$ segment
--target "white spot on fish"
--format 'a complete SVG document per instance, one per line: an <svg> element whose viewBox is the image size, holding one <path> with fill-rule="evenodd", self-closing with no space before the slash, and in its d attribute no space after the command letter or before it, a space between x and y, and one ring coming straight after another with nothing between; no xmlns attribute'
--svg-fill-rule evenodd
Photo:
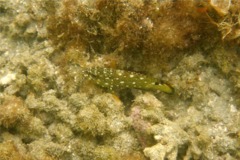
<svg viewBox="0 0 240 160"><path fill-rule="evenodd" d="M86 70L83 71L83 76L86 77L93 79L96 83L103 87L109 88L111 90L117 88L129 88L147 89L152 87L153 90L163 90L163 91L168 93L172 93L172 92L171 88L166 85L165 88L161 89L159 89L156 87L155 80L154 78L148 77L144 75L132 72L125 71L121 70L116 70L108 68L104 68L94 67L95 68L90 68ZM87 73L88 75L85 74ZM134 79L129 79L132 78ZM136 81L135 79L136 77Z"/></svg>
<svg viewBox="0 0 240 160"><path fill-rule="evenodd" d="M96 82L98 84L102 83L100 82L102 81L98 79Z"/></svg>

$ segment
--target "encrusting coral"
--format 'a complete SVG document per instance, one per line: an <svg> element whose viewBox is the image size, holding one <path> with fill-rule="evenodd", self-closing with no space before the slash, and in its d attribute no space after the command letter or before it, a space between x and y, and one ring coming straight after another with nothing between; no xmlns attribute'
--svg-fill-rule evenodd
<svg viewBox="0 0 240 160"><path fill-rule="evenodd" d="M211 0L160 0L36 0L0 0L0 159L9 160L15 159L34 160L76 159L107 160L125 160L194 159L240 159L240 118L239 110L240 80L239 64L240 60L239 51L240 38L239 29L239 18L240 2L236 0L225 0L221 1ZM148 86L142 87L143 78L152 77L150 83L155 87L161 84L167 86L168 92L171 85L175 91L174 95L151 90L145 90ZM93 69L86 74L103 86L118 89L109 91L96 85L86 78L85 74L88 69ZM127 81L133 76L138 77L133 81ZM137 80L141 87L134 87ZM111 74L120 72L121 77Z"/></svg>
<svg viewBox="0 0 240 160"><path fill-rule="evenodd" d="M150 144L151 147L144 146L144 154L148 157L153 160L162 160L167 158L172 160L177 159L177 154L180 152L186 152L188 146L190 141L188 134L183 130L175 123L168 120L164 115L162 111L163 104L159 101L152 95L148 93L144 94L146 95L141 95L136 97L135 101L132 105L132 110L130 116L133 120L133 126L137 133L139 138L142 142L143 145ZM154 141L150 138L153 134Z"/></svg>

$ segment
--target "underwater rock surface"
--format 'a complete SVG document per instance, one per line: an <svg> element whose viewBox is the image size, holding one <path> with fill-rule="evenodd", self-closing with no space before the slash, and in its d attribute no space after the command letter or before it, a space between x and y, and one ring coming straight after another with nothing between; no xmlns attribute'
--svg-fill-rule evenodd
<svg viewBox="0 0 240 160"><path fill-rule="evenodd" d="M61 0L0 0L0 160L66 160L158 160L219 159L236 160L240 158L240 2L236 0L211 1L197 0L179 0L175 1L165 0ZM83 73L84 69L93 67L103 68L113 68L113 70L128 71L137 75L145 75L159 81L155 84L165 84L174 88L174 93L168 94L154 90L143 90L139 87L114 88L110 90L97 85L95 81L87 79ZM115 76L115 81L121 84L120 78ZM102 84L106 80L109 76L101 79ZM122 77L126 82L130 76ZM106 83L112 83L110 78Z"/></svg>

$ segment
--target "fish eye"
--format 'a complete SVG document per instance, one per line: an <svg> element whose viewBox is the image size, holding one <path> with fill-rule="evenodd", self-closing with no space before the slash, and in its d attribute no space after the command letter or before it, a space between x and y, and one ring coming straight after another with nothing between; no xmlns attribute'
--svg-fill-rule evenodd
<svg viewBox="0 0 240 160"><path fill-rule="evenodd" d="M159 85L160 83L159 82L155 82L155 85Z"/></svg>

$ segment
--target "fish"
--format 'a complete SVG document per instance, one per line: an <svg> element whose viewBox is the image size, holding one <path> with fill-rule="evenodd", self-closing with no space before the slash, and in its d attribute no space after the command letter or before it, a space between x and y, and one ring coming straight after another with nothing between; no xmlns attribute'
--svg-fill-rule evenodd
<svg viewBox="0 0 240 160"><path fill-rule="evenodd" d="M90 67L88 68L83 70L84 76L87 77L92 80L98 85L104 88L106 88L112 91L112 90L119 89L131 88L143 90L147 90L160 91L170 94L174 92L174 89L169 85L164 83L160 83L156 78L150 77L143 74L138 73L130 71L128 71L117 69L101 67Z"/></svg>

